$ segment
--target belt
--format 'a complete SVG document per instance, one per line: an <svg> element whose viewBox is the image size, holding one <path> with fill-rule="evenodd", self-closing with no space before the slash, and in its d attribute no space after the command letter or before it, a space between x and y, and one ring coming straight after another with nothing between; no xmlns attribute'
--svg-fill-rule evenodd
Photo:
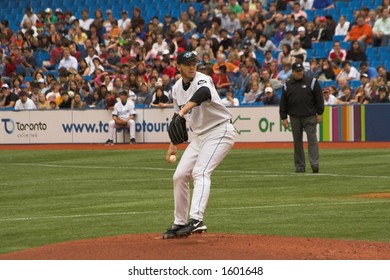
<svg viewBox="0 0 390 280"><path fill-rule="evenodd" d="M232 124L232 120L230 119L225 121L224 121L216 125L215 127L220 126L218 125L224 124L228 122L231 124Z"/></svg>

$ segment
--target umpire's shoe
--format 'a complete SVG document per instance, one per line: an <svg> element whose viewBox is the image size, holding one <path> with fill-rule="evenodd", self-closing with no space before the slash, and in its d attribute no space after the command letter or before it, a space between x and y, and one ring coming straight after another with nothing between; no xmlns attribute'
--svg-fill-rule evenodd
<svg viewBox="0 0 390 280"><path fill-rule="evenodd" d="M177 234L176 236L177 231L185 227L185 225L178 225L174 224L164 233L163 234L162 238L165 239L170 239L177 238Z"/></svg>
<svg viewBox="0 0 390 280"><path fill-rule="evenodd" d="M319 173L319 166L318 165L315 165L311 166L313 173Z"/></svg>
<svg viewBox="0 0 390 280"><path fill-rule="evenodd" d="M177 237L186 237L192 234L193 233L201 233L207 231L207 227L204 223L203 221L199 221L194 219L190 219L189 224L188 222L185 226L178 230L176 232Z"/></svg>

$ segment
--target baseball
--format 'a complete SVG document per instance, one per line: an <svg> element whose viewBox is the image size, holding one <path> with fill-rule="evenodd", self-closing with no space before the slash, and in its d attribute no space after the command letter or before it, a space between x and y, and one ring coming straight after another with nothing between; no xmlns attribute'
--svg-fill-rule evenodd
<svg viewBox="0 0 390 280"><path fill-rule="evenodd" d="M178 158L174 155L171 155L169 158L169 163L174 163L177 159Z"/></svg>

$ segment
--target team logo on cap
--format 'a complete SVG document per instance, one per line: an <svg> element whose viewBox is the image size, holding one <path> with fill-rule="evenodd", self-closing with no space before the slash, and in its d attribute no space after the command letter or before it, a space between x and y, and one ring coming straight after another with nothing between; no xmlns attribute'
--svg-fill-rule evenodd
<svg viewBox="0 0 390 280"><path fill-rule="evenodd" d="M183 57L188 58L189 58L194 54L192 52L188 52L184 54Z"/></svg>

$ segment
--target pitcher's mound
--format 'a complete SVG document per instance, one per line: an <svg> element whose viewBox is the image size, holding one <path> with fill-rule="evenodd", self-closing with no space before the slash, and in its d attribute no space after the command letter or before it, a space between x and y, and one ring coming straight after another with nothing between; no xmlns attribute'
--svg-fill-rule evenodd
<svg viewBox="0 0 390 280"><path fill-rule="evenodd" d="M230 260L234 259L247 260L263 259L268 260L330 259L334 260L341 259L353 260L358 259L390 259L390 243L333 240L329 239L303 238L278 237L270 236L204 233L193 235L187 238L179 239L163 240L159 234L128 235L59 243L12 253L0 255L0 259L17 260L21 259L28 260L44 259L51 260L168 260Z"/></svg>

